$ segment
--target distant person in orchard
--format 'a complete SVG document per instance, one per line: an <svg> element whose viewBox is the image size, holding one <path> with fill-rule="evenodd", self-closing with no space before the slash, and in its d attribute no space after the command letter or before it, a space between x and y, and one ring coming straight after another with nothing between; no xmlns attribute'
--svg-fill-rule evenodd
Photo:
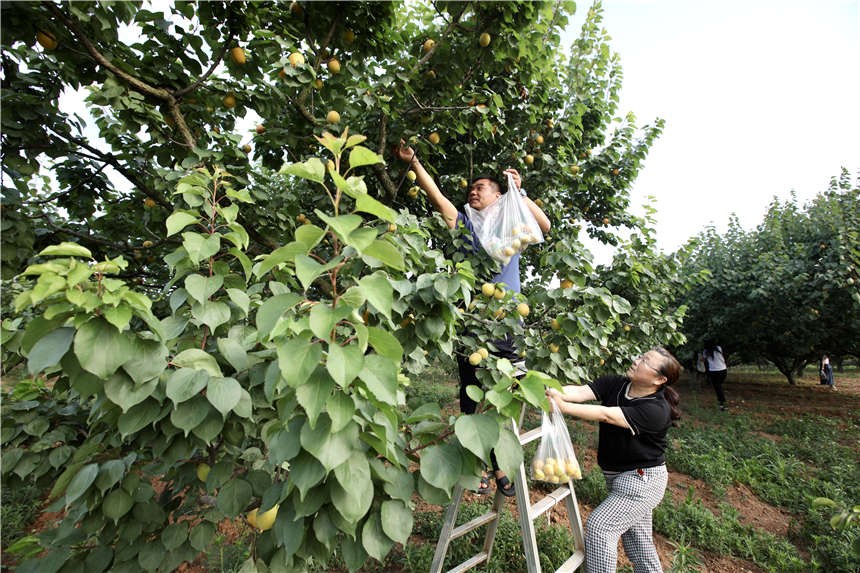
<svg viewBox="0 0 860 573"><path fill-rule="evenodd" d="M415 151L401 140L400 145L394 152L401 161L407 162L416 175L416 183L426 194L435 210L439 212L450 230L462 225L470 232L475 254L490 257L481 247L471 221L443 194L417 157ZM502 196L500 182L492 175L478 175L472 181L465 200L473 210L483 210ZM457 358L460 383L460 410L466 414L474 414L478 404L468 396L466 390L469 385L481 386L476 375L477 366L470 364L467 358L458 354ZM517 293L521 292L521 284L519 263L521 255L515 254L493 278L493 282L504 284L508 289ZM550 222L543 210L525 195L520 174L514 169L508 168L502 174L511 175L525 202L544 234L550 230ZM514 362L521 361L512 337L508 335L505 339L491 341L496 350L492 353L501 358L506 358ZM508 497L515 495L514 486L499 468L494 452L490 452L491 461L498 488ZM484 475L481 480L477 494L488 494L490 490L488 477Z"/></svg>
<svg viewBox="0 0 860 573"><path fill-rule="evenodd" d="M587 518L585 544L587 573L608 573L617 571L617 549L619 536L635 573L658 573L663 571L653 540L652 521L653 510L663 498L668 480L664 454L667 444L667 430L680 418L678 393L671 387L678 379L682 366L665 348L657 347L637 357L624 375L608 375L582 386L572 385L563 387L562 391L547 389L547 395L563 413L585 420L600 422L597 459L610 494ZM581 404L599 399L601 405Z"/></svg>
<svg viewBox="0 0 860 573"><path fill-rule="evenodd" d="M832 365L831 366L829 358L826 354L822 358L821 366L819 374L820 374L820 382L821 384L830 386L834 391L836 389L834 381Z"/></svg>
<svg viewBox="0 0 860 573"><path fill-rule="evenodd" d="M727 410L726 399L723 386L727 376L727 367L722 348L715 344L713 340L709 339L704 342L704 349L702 353L706 367L708 380L713 387L721 410Z"/></svg>

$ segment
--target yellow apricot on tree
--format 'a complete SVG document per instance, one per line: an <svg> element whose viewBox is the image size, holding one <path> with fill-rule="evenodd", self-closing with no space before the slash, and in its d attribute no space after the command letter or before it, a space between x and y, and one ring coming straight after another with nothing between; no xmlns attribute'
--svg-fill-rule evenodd
<svg viewBox="0 0 860 573"><path fill-rule="evenodd" d="M494 295L496 288L492 283L484 283L481 288L482 294L488 297L490 297Z"/></svg>
<svg viewBox="0 0 860 573"><path fill-rule="evenodd" d="M151 198L147 197L144 202L144 206L147 208L151 208L155 206L156 204L155 200Z"/></svg>
<svg viewBox="0 0 860 573"><path fill-rule="evenodd" d="M39 30L37 33L37 41L45 50L50 51L54 50L58 46L58 42L54 34L48 31L44 30Z"/></svg>
<svg viewBox="0 0 860 573"><path fill-rule="evenodd" d="M230 50L230 54L233 60L238 64L242 65L246 63L246 57L244 52L241 47L236 46Z"/></svg>
<svg viewBox="0 0 860 573"><path fill-rule="evenodd" d="M557 318L553 318L550 325L552 329L557 331L561 329L561 327L560 323Z"/></svg>
<svg viewBox="0 0 860 573"><path fill-rule="evenodd" d="M348 43L353 43L355 39L355 33L350 29L346 29L344 33L344 40Z"/></svg>
<svg viewBox="0 0 860 573"><path fill-rule="evenodd" d="M288 60L291 66L296 67L305 63L305 59L303 55L297 52L294 52L289 55Z"/></svg>
<svg viewBox="0 0 860 573"><path fill-rule="evenodd" d="M539 143L539 145L544 143L544 138L542 135L538 135L535 140L538 145Z"/></svg>
<svg viewBox="0 0 860 573"><path fill-rule="evenodd" d="M147 240L143 242L142 245L145 248L150 248L153 246L153 242L151 240Z"/></svg>
<svg viewBox="0 0 860 573"><path fill-rule="evenodd" d="M439 143L440 141L440 136L435 131L428 136L428 139L430 143L435 145Z"/></svg>
<svg viewBox="0 0 860 573"><path fill-rule="evenodd" d="M419 195L419 187L415 186L413 186L409 189L408 193L410 197L415 198Z"/></svg>
<svg viewBox="0 0 860 573"><path fill-rule="evenodd" d="M556 353L559 351L559 346L553 343L552 343L549 345L551 352Z"/></svg>
<svg viewBox="0 0 860 573"><path fill-rule="evenodd" d="M539 198L534 201L537 206L542 208L544 206L544 202Z"/></svg>
<svg viewBox="0 0 860 573"><path fill-rule="evenodd" d="M416 173L412 170L408 170L410 171L407 171L407 176L410 181L415 181L417 177Z"/></svg>
<svg viewBox="0 0 860 573"><path fill-rule="evenodd" d="M576 175L580 169L578 165L571 165L570 168L570 172L574 175Z"/></svg>
<svg viewBox="0 0 860 573"><path fill-rule="evenodd" d="M517 305L517 310L520 315L524 317L528 315L530 311L529 305L525 303L521 303Z"/></svg>
<svg viewBox="0 0 860 573"><path fill-rule="evenodd" d="M562 289L565 289L570 288L573 286L573 282L571 280L567 279L563 279L560 284Z"/></svg>
<svg viewBox="0 0 860 573"><path fill-rule="evenodd" d="M468 183L466 179L461 178L459 182L459 184L460 188L465 189L468 187Z"/></svg>
<svg viewBox="0 0 860 573"><path fill-rule="evenodd" d="M327 113L326 118L326 122L334 124L339 123L340 119L340 114L335 110L331 110Z"/></svg>
<svg viewBox="0 0 860 573"><path fill-rule="evenodd" d="M527 154L525 157L525 163L528 165L533 165L534 161L534 156L531 154Z"/></svg>
<svg viewBox="0 0 860 573"><path fill-rule="evenodd" d="M327 64L328 69L331 73L336 74L340 72L341 67L339 62L336 58L332 58Z"/></svg>
<svg viewBox="0 0 860 573"><path fill-rule="evenodd" d="M322 79L318 78L314 80L313 84L316 89L322 89L323 85Z"/></svg>
<svg viewBox="0 0 860 573"><path fill-rule="evenodd" d="M479 348L477 352L481 354L481 355L485 360L489 355L489 353L487 349L482 347L483 348Z"/></svg>
<svg viewBox="0 0 860 573"><path fill-rule="evenodd" d="M222 100L224 106L228 108L232 108L236 106L237 101L234 95L232 94L226 94Z"/></svg>
<svg viewBox="0 0 860 573"><path fill-rule="evenodd" d="M196 474L199 480L205 483L210 472L211 468L208 464L204 463L199 463L196 469Z"/></svg>
<svg viewBox="0 0 860 573"><path fill-rule="evenodd" d="M431 39L428 39L424 42L423 47L423 51L426 53L433 49L435 45L435 41Z"/></svg>
<svg viewBox="0 0 860 573"><path fill-rule="evenodd" d="M483 358L482 354L479 352L473 352L469 357L469 363L474 366L475 366L479 364Z"/></svg>
<svg viewBox="0 0 860 573"><path fill-rule="evenodd" d="M500 300L504 298L505 294L505 290L499 287L496 287L494 292L493 295L495 299Z"/></svg>
<svg viewBox="0 0 860 573"><path fill-rule="evenodd" d="M489 33L485 32L480 35L479 40L479 45L482 47L486 47L490 44L491 40L491 37Z"/></svg>

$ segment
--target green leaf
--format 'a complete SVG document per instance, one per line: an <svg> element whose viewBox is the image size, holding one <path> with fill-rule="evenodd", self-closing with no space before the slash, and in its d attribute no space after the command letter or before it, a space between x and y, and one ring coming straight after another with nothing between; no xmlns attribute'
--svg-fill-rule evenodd
<svg viewBox="0 0 860 573"><path fill-rule="evenodd" d="M529 403L544 410L549 410L549 402L545 394L546 385L554 380L545 374L537 371L530 370L519 382L521 388L524 396Z"/></svg>
<svg viewBox="0 0 860 573"><path fill-rule="evenodd" d="M104 495L105 492L119 482L125 474L125 465L123 461L114 459L105 462L101 467L95 483L100 492Z"/></svg>
<svg viewBox="0 0 860 573"><path fill-rule="evenodd" d="M273 464L278 465L285 461L290 461L297 455L301 448L300 441L300 430L305 422L302 418L296 417L291 420L288 427L290 431L282 430L272 436L268 444L269 452L269 459Z"/></svg>
<svg viewBox="0 0 860 573"><path fill-rule="evenodd" d="M379 328L372 326L368 328L370 345L375 349L377 353L391 360L396 363L400 363L403 357L403 349L396 337L387 331Z"/></svg>
<svg viewBox="0 0 860 573"><path fill-rule="evenodd" d="M507 427L501 429L498 442L495 446L494 451L499 467L509 476L516 476L523 461L523 454L522 447L517 436Z"/></svg>
<svg viewBox="0 0 860 573"><path fill-rule="evenodd" d="M306 254L310 249L304 242L294 241L275 250L264 258L263 260L254 267L254 276L261 277L275 267L283 263L288 262L292 263L297 255Z"/></svg>
<svg viewBox="0 0 860 573"><path fill-rule="evenodd" d="M105 379L112 375L120 366L132 357L133 347L128 337L102 318L94 318L81 326L75 336L74 343L74 352L82 368L94 374L100 378Z"/></svg>
<svg viewBox="0 0 860 573"><path fill-rule="evenodd" d="M67 507L84 494L94 482L99 472L98 464L94 463L85 466L73 477L66 490L65 499L65 506Z"/></svg>
<svg viewBox="0 0 860 573"><path fill-rule="evenodd" d="M368 558L368 554L364 549L359 539L353 539L347 536L342 539L341 544L341 549L344 561L350 573L354 573L362 567Z"/></svg>
<svg viewBox="0 0 860 573"><path fill-rule="evenodd" d="M184 368L188 368L206 371L211 376L223 376L222 372L215 358L203 350L195 348L191 348L181 352L174 357L172 362L177 366Z"/></svg>
<svg viewBox="0 0 860 573"><path fill-rule="evenodd" d="M182 368L174 370L168 375L165 386L165 391L167 396L176 405L190 399L200 393L208 385L209 373L203 370L197 370L189 368Z"/></svg>
<svg viewBox="0 0 860 573"><path fill-rule="evenodd" d="M347 387L361 371L364 363L364 355L358 346L352 344L345 346L341 346L335 342L329 345L328 356L326 362L326 368L331 375L335 382L343 388Z"/></svg>
<svg viewBox="0 0 860 573"><path fill-rule="evenodd" d="M296 390L296 398L299 404L304 408L311 426L315 426L317 418L325 406L328 399L334 387L331 377L328 374L322 367L317 367L314 371L307 383L300 385Z"/></svg>
<svg viewBox="0 0 860 573"><path fill-rule="evenodd" d="M305 520L301 518L297 519L293 508L288 506L283 506L279 509L273 529L273 533L279 545L281 545L287 558L291 558L301 546L305 536L305 528L304 524Z"/></svg>
<svg viewBox="0 0 860 573"><path fill-rule="evenodd" d="M210 235L204 235L192 232L186 232L182 234L183 240L183 245L190 259L195 266L202 260L206 259L218 253L220 249L220 235L216 234Z"/></svg>
<svg viewBox="0 0 860 573"><path fill-rule="evenodd" d="M386 274L379 272L363 277L359 281L359 288L366 300L385 316L390 319L393 299L393 288Z"/></svg>
<svg viewBox="0 0 860 573"><path fill-rule="evenodd" d="M380 561L383 561L393 545L393 541L384 533L381 520L379 513L373 512L365 523L362 530L362 545L370 556Z"/></svg>
<svg viewBox="0 0 860 573"><path fill-rule="evenodd" d="M214 275L209 277L205 277L199 274L193 274L186 277L184 282L187 293L199 303L204 303L216 292L220 289L223 284L223 275Z"/></svg>
<svg viewBox="0 0 860 573"><path fill-rule="evenodd" d="M193 434L207 444L209 444L217 437L219 437L224 427L224 419L219 412L207 404L204 403L203 409L207 411L206 417L198 424L190 430Z"/></svg>
<svg viewBox="0 0 860 573"><path fill-rule="evenodd" d="M232 302L242 309L246 316L248 315L250 307L250 297L243 290L236 288L228 288L226 290Z"/></svg>
<svg viewBox="0 0 860 573"><path fill-rule="evenodd" d="M282 166L279 172L281 174L293 175L301 178L310 180L319 183L323 183L325 175L325 165L319 158L313 157L302 163L296 163Z"/></svg>
<svg viewBox="0 0 860 573"><path fill-rule="evenodd" d="M132 310L127 304L121 304L116 307L103 307L103 315L107 321L115 326L118 330L123 331L128 325L132 316Z"/></svg>
<svg viewBox="0 0 860 573"><path fill-rule="evenodd" d="M68 256L92 258L92 255L90 250L78 244L71 242L63 242L58 245L48 246L39 252L39 256Z"/></svg>
<svg viewBox="0 0 860 573"><path fill-rule="evenodd" d="M204 552L214 538L216 531L214 524L205 521L199 523L193 527L189 535L189 540L191 547L200 552Z"/></svg>
<svg viewBox="0 0 860 573"><path fill-rule="evenodd" d="M346 241L352 231L358 228L363 221L361 216L353 214L334 216L327 215L319 210L314 211L338 236L341 240Z"/></svg>
<svg viewBox="0 0 860 573"><path fill-rule="evenodd" d="M345 242L350 246L361 252L362 251L372 244L378 235L377 229L372 228L363 227L355 230L350 233Z"/></svg>
<svg viewBox="0 0 860 573"><path fill-rule="evenodd" d="M155 390L158 384L158 379L154 378L148 382L141 384L135 384L131 378L122 371L118 371L107 380L104 385L105 394L109 400L120 407L123 413L133 406L141 402L151 395Z"/></svg>
<svg viewBox="0 0 860 573"><path fill-rule="evenodd" d="M219 338L217 341L218 348L221 354L237 372L245 371L248 367L248 356L247 352L239 342L231 338Z"/></svg>
<svg viewBox="0 0 860 573"><path fill-rule="evenodd" d="M325 476L327 472L320 462L306 452L303 452L291 462L290 470L288 480L288 488L297 487L303 500L306 493L321 481Z"/></svg>
<svg viewBox="0 0 860 573"><path fill-rule="evenodd" d="M256 321L258 332L261 337L267 336L272 330L286 311L290 309L303 298L298 293L285 293L276 295L265 301L257 311L256 316Z"/></svg>
<svg viewBox="0 0 860 573"><path fill-rule="evenodd" d="M321 361L322 355L322 349L320 344L315 344L305 338L293 338L280 343L277 348L278 360L281 374L289 386L296 388L305 383Z"/></svg>
<svg viewBox="0 0 860 573"><path fill-rule="evenodd" d="M253 493L251 485L245 480L238 478L233 478L224 485L219 492L216 499L216 507L228 517L234 518L243 512L252 499Z"/></svg>
<svg viewBox="0 0 860 573"><path fill-rule="evenodd" d="M383 220L390 222L394 222L396 217L396 212L393 210L367 194L358 195L355 208L356 210L374 215Z"/></svg>
<svg viewBox="0 0 860 573"><path fill-rule="evenodd" d="M308 421L302 426L300 438L302 446L322 463L326 470L330 471L348 459L354 448L358 446L358 428L355 423L351 423L341 431L333 433L330 431L331 423L327 416L320 416L318 422L314 428Z"/></svg>
<svg viewBox="0 0 860 573"><path fill-rule="evenodd" d="M389 500L382 503L381 510L381 522L383 530L388 537L395 541L404 545L406 544L411 533L413 525L413 519L411 511L403 501L395 500Z"/></svg>
<svg viewBox="0 0 860 573"><path fill-rule="evenodd" d="M499 424L496 418L490 414L460 415L455 424L455 433L462 446L473 453L484 461L489 463L490 452L495 446L499 438Z"/></svg>
<svg viewBox="0 0 860 573"><path fill-rule="evenodd" d="M188 537L188 522L177 522L169 525L163 530L161 537L162 543L167 550L170 551L182 545Z"/></svg>
<svg viewBox="0 0 860 573"><path fill-rule="evenodd" d="M132 357L122 365L122 369L137 383L139 384L158 376L167 368L167 358L169 351L165 345L158 341L142 339L135 337L131 339L132 345Z"/></svg>
<svg viewBox="0 0 860 573"><path fill-rule="evenodd" d="M365 356L363 368L359 373L359 377L367 386L376 399L387 404L396 405L397 375L397 365L388 358L374 354Z"/></svg>
<svg viewBox="0 0 860 573"><path fill-rule="evenodd" d="M190 213L181 211L176 211L169 216L166 221L167 235L168 237L183 230L185 227L198 221L198 217Z"/></svg>
<svg viewBox="0 0 860 573"><path fill-rule="evenodd" d="M195 319L209 327L210 331L215 331L217 327L229 321L231 316L230 308L226 303L211 301L206 301L202 304L198 303L192 305L191 314Z"/></svg>
<svg viewBox="0 0 860 573"><path fill-rule="evenodd" d="M102 510L105 517L117 523L120 518L130 511L134 504L134 499L122 489L117 489L110 492L105 498L102 504Z"/></svg>
<svg viewBox="0 0 860 573"><path fill-rule="evenodd" d="M372 165L380 163L384 163L384 158L365 147L361 146L356 146L350 151L349 158L349 164L351 170L358 167L368 165Z"/></svg>
<svg viewBox="0 0 860 573"><path fill-rule="evenodd" d="M161 412L161 406L156 400L147 400L132 407L126 412L120 415L117 422L117 427L123 439L132 434L137 432L153 422L158 418Z"/></svg>
<svg viewBox="0 0 860 573"><path fill-rule="evenodd" d="M295 236L297 241L305 245L306 250L303 252L305 254L315 247L322 239L325 234L325 230L313 224L303 224L296 229Z"/></svg>
<svg viewBox="0 0 860 573"><path fill-rule="evenodd" d="M370 467L365 454L361 452L353 452L348 459L334 469L334 473L337 483L331 487L331 500L336 509L345 520L353 523L359 521L370 509L373 501L374 489L370 471Z"/></svg>
<svg viewBox="0 0 860 573"><path fill-rule="evenodd" d="M304 255L299 255L295 256L296 275L305 290L307 290L313 282L319 275L332 269L341 263L344 257L337 256L326 264L322 265L317 262L311 257Z"/></svg>
<svg viewBox="0 0 860 573"><path fill-rule="evenodd" d="M331 431L336 432L344 428L352 418L355 412L355 405L352 398L344 392L336 392L328 398L326 405L326 409L332 422Z"/></svg>
<svg viewBox="0 0 860 573"><path fill-rule="evenodd" d="M383 240L376 240L367 248L361 254L370 256L378 260L387 266L399 270L404 270L405 267L401 252L395 246L388 242Z"/></svg>
<svg viewBox="0 0 860 573"><path fill-rule="evenodd" d="M421 477L431 485L444 491L449 495L452 487L459 480L462 467L461 451L453 444L447 443L426 447L421 455L420 470Z"/></svg>
<svg viewBox="0 0 860 573"><path fill-rule="evenodd" d="M319 338L325 340L329 340L331 336L331 331L334 327L337 318L333 309L327 303L320 303L314 305L311 309L309 316L309 322L312 332Z"/></svg>
<svg viewBox="0 0 860 573"><path fill-rule="evenodd" d="M238 381L232 378L212 377L208 381L206 396L210 403L225 417L239 402L242 396L242 389Z"/></svg>
<svg viewBox="0 0 860 573"><path fill-rule="evenodd" d="M37 374L46 368L53 366L59 363L71 346L75 336L75 329L70 327L61 327L49 333L38 340L30 350L28 357L28 370L31 375Z"/></svg>

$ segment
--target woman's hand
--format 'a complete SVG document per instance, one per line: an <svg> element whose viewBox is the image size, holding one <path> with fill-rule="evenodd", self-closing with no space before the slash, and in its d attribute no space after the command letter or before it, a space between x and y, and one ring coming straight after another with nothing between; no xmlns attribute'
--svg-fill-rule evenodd
<svg viewBox="0 0 860 573"><path fill-rule="evenodd" d="M557 390L553 388L546 388L545 393L548 399L561 409L562 402L564 402L562 394Z"/></svg>
<svg viewBox="0 0 860 573"><path fill-rule="evenodd" d="M405 141L401 139L398 147L394 148L393 151L396 157L402 161L407 162L411 162L415 157L415 151L411 147L407 146Z"/></svg>

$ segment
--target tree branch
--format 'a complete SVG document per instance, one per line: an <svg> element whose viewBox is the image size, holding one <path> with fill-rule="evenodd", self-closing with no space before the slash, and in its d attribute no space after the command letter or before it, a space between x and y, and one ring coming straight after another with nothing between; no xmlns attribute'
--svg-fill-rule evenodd
<svg viewBox="0 0 860 573"><path fill-rule="evenodd" d="M412 68L409 73L410 75L422 66L433 54L436 50L444 41L446 37L447 37L463 15L468 9L472 2L467 2L456 18L451 21L436 43L434 45Z"/></svg>
<svg viewBox="0 0 860 573"><path fill-rule="evenodd" d="M378 180L387 194L392 200L396 198L397 193L397 189L381 162L373 165L373 169ZM387 133L387 116L381 112L378 139L378 155L384 155L386 145Z"/></svg>
<svg viewBox="0 0 860 573"><path fill-rule="evenodd" d="M232 31L225 41L220 52L213 62L209 69L197 80L191 84L174 92L174 97L179 98L194 90L202 84L215 70L224 58L229 48L233 41L233 36Z"/></svg>

